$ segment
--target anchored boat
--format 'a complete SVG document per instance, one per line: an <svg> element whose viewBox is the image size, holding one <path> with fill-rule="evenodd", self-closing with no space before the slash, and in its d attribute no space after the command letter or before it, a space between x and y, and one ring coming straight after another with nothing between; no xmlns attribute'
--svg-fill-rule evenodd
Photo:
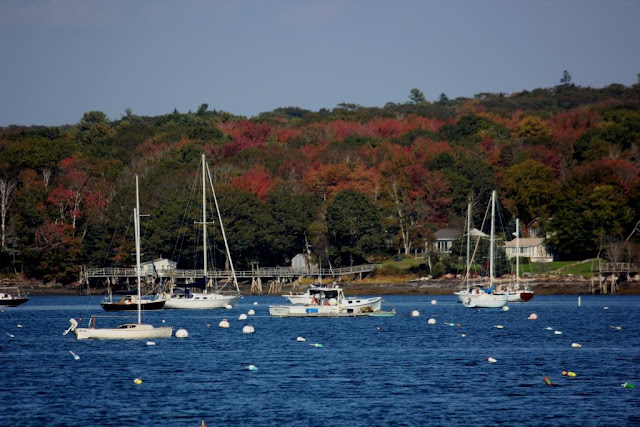
<svg viewBox="0 0 640 427"><path fill-rule="evenodd" d="M206 309L223 308L236 305L240 296L240 292L222 219L222 215L219 208L209 168L206 162L204 153L202 156L202 208L203 246L203 278L191 285L185 285L185 288L170 288L169 297L164 307L166 309ZM231 268L235 290L231 291L223 292L215 287L215 290L210 284L211 279L208 277L207 254L207 196L206 186L207 178L208 178L216 209L219 223L224 242L229 263ZM194 292L186 287L202 288L204 292Z"/></svg>
<svg viewBox="0 0 640 427"><path fill-rule="evenodd" d="M65 333L73 331L77 339L81 340L88 339L107 340L168 338L172 337L173 327L155 327L149 324L143 324L141 315L142 309L142 299L140 293L141 280L140 249L140 223L138 181L138 177L136 174L136 208L134 208L134 225L136 256L137 286L138 295L135 298L135 305L132 299L127 306L134 306L137 310L137 323L127 323L115 328L97 328L95 322L97 316L92 316L88 327L84 328L79 328L76 319L70 319L71 326Z"/></svg>
<svg viewBox="0 0 640 427"><path fill-rule="evenodd" d="M9 307L16 307L27 302L29 300L26 296L21 294L18 287L8 287L0 289L0 306Z"/></svg>
<svg viewBox="0 0 640 427"><path fill-rule="evenodd" d="M348 317L378 315L382 313L396 314L393 312L381 312L382 297L346 297L342 288L335 286L329 287L325 285L312 285L307 290L304 302L300 303L293 303L290 305L275 305L269 307L269 312L271 316L278 317ZM284 297L288 299L286 294Z"/></svg>

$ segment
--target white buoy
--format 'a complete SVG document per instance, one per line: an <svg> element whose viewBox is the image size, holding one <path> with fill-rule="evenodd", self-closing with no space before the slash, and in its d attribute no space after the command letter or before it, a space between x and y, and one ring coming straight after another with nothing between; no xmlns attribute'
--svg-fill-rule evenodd
<svg viewBox="0 0 640 427"><path fill-rule="evenodd" d="M494 325L495 328L499 329L503 329L505 327L502 325Z"/></svg>
<svg viewBox="0 0 640 427"><path fill-rule="evenodd" d="M418 310L414 310L411 312L411 316L414 317L418 317L420 316L420 312Z"/></svg>
<svg viewBox="0 0 640 427"><path fill-rule="evenodd" d="M252 309L251 309L246 313L249 315L254 315L255 313L256 312Z"/></svg>
<svg viewBox="0 0 640 427"><path fill-rule="evenodd" d="M218 327L219 326L221 328L229 328L230 326L230 325L227 319L222 319L219 323Z"/></svg>
<svg viewBox="0 0 640 427"><path fill-rule="evenodd" d="M253 303L254 306L257 306L258 304L257 300L256 302Z"/></svg>
<svg viewBox="0 0 640 427"><path fill-rule="evenodd" d="M242 330L243 334L251 334L255 332L255 328L253 326L249 325L245 325Z"/></svg>
<svg viewBox="0 0 640 427"><path fill-rule="evenodd" d="M553 328L551 327L546 327L545 330L553 330Z"/></svg>
<svg viewBox="0 0 640 427"><path fill-rule="evenodd" d="M299 342L304 342L307 340L303 337L299 336L296 340Z"/></svg>
<svg viewBox="0 0 640 427"><path fill-rule="evenodd" d="M430 325L432 325L436 324L436 319L432 318L428 319L427 323Z"/></svg>
<svg viewBox="0 0 640 427"><path fill-rule="evenodd" d="M151 341L147 341L146 344L148 346L155 346L156 344L156 343Z"/></svg>
<svg viewBox="0 0 640 427"><path fill-rule="evenodd" d="M231 309L234 307L230 304L226 304L225 307L227 309Z"/></svg>
<svg viewBox="0 0 640 427"><path fill-rule="evenodd" d="M431 305L437 305L437 300L433 299L435 300L431 300Z"/></svg>
<svg viewBox="0 0 640 427"><path fill-rule="evenodd" d="M247 315L243 313L238 317L238 320L245 320L247 319Z"/></svg>
<svg viewBox="0 0 640 427"><path fill-rule="evenodd" d="M490 363L496 363L497 361L496 359L492 357L488 357L486 360Z"/></svg>
<svg viewBox="0 0 640 427"><path fill-rule="evenodd" d="M578 307L582 306L581 305L581 296L578 296Z"/></svg>
<svg viewBox="0 0 640 427"><path fill-rule="evenodd" d="M553 332L555 333L553 334L560 335L562 334L562 332L557 330Z"/></svg>
<svg viewBox="0 0 640 427"><path fill-rule="evenodd" d="M251 364L247 366L247 369L251 371L258 371L258 368L254 365Z"/></svg>
<svg viewBox="0 0 640 427"><path fill-rule="evenodd" d="M605 310L608 310L610 308L606 306L602 308Z"/></svg>
<svg viewBox="0 0 640 427"><path fill-rule="evenodd" d="M581 344L577 343L573 343L570 345L574 348L581 348L582 346Z"/></svg>
<svg viewBox="0 0 640 427"><path fill-rule="evenodd" d="M175 337L178 338L187 338L189 335L187 330L185 329L178 329L175 333Z"/></svg>
<svg viewBox="0 0 640 427"><path fill-rule="evenodd" d="M19 324L18 323L17 328L23 328L23 325Z"/></svg>
<svg viewBox="0 0 640 427"><path fill-rule="evenodd" d="M535 313L531 313L528 318L528 320L537 320L538 318L537 314Z"/></svg>
<svg viewBox="0 0 640 427"><path fill-rule="evenodd" d="M509 307L507 306L503 306L501 310L507 312L505 311L509 311Z"/></svg>
<svg viewBox="0 0 640 427"><path fill-rule="evenodd" d="M461 336L463 338L467 337L466 336L466 334L462 333Z"/></svg>

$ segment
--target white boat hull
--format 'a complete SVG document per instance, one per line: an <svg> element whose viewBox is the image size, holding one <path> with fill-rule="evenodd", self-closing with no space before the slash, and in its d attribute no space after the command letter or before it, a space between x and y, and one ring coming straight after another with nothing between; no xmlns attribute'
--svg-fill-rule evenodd
<svg viewBox="0 0 640 427"><path fill-rule="evenodd" d="M164 309L207 309L224 308L228 305L236 306L240 295L207 294L201 293L192 293L189 297L179 296L172 296L168 298L164 306Z"/></svg>
<svg viewBox="0 0 640 427"><path fill-rule="evenodd" d="M372 298L345 298L341 300L340 304L327 305L313 304L305 304L269 306L270 315L276 317L320 317L343 316L355 315L373 313L381 310L382 297L374 297Z"/></svg>
<svg viewBox="0 0 640 427"><path fill-rule="evenodd" d="M105 340L131 340L150 339L171 338L173 331L173 327L160 327L156 328L151 325L141 324L126 324L116 328L75 328L73 332L78 340L88 339Z"/></svg>
<svg viewBox="0 0 640 427"><path fill-rule="evenodd" d="M496 294L481 292L479 293L469 293L462 297L462 302L466 307L473 308L499 308L503 307L507 304L508 294Z"/></svg>

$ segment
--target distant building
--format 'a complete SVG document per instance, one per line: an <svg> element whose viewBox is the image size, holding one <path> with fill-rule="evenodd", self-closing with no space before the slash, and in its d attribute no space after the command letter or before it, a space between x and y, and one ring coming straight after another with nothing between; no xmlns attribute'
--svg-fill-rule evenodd
<svg viewBox="0 0 640 427"><path fill-rule="evenodd" d="M168 259L164 258L161 258L141 263L141 274L144 276L164 276L168 275L170 270L175 270L177 266L177 263Z"/></svg>
<svg viewBox="0 0 640 427"><path fill-rule="evenodd" d="M536 237L530 238L520 238L519 241L520 257L525 257L529 258L531 262L537 262L541 263L553 261L553 254L548 253L544 245L544 239ZM516 238L510 241L505 243L505 251L508 258L515 258L517 254L517 243Z"/></svg>
<svg viewBox="0 0 640 427"><path fill-rule="evenodd" d="M318 268L317 264L311 263L308 255L302 254L298 254L293 257L291 262L291 266L293 270L303 270L316 269Z"/></svg>
<svg viewBox="0 0 640 427"><path fill-rule="evenodd" d="M435 236L436 240L434 249L438 252L442 253L447 254L451 253L451 248L454 241L460 238L463 234L462 230L454 228L445 228L439 230L435 232ZM470 233L472 239L476 239L480 237L483 238L489 237L486 234L475 228L473 228Z"/></svg>

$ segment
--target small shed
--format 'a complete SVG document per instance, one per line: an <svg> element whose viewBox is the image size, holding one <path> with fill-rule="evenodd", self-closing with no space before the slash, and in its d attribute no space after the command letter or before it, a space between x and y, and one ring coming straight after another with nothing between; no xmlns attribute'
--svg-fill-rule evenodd
<svg viewBox="0 0 640 427"><path fill-rule="evenodd" d="M171 260L164 258L160 258L154 260L141 263L141 274L147 276L164 276L168 275L170 271L176 269L177 263Z"/></svg>
<svg viewBox="0 0 640 427"><path fill-rule="evenodd" d="M309 259L309 255L302 254L298 254L293 257L291 262L291 266L293 270L302 270L317 269L317 264L311 263Z"/></svg>

